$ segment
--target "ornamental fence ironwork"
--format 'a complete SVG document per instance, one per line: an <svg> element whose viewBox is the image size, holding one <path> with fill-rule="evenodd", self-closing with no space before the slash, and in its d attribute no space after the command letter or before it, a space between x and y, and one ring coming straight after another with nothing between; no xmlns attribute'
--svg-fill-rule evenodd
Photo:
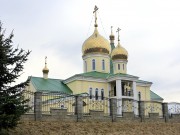
<svg viewBox="0 0 180 135"><path fill-rule="evenodd" d="M92 110L102 112L105 114L103 115L109 116L110 114L110 102L109 98L100 96L90 96L86 95L88 96L82 96L83 102L83 115L90 115L92 111Z"/></svg>
<svg viewBox="0 0 180 135"><path fill-rule="evenodd" d="M152 113L155 113L159 115L159 117L163 117L163 113L162 104L161 102L153 101L145 101L144 104L145 117L150 117L148 116Z"/></svg>
<svg viewBox="0 0 180 135"><path fill-rule="evenodd" d="M36 93L26 90L24 90L23 93L24 99L28 99L29 101L26 103L24 104L27 104L30 108L27 113L34 113L34 94Z"/></svg>
<svg viewBox="0 0 180 135"><path fill-rule="evenodd" d="M73 95L69 95L64 93L58 92L45 92L47 93L42 93L42 113L46 114L50 114L51 113L51 109L56 108L67 109L68 114L74 115L75 109L75 96Z"/></svg>
<svg viewBox="0 0 180 135"><path fill-rule="evenodd" d="M175 114L180 114L180 103L174 102L172 102L168 104L168 112L170 117Z"/></svg>
<svg viewBox="0 0 180 135"><path fill-rule="evenodd" d="M115 119L112 117L122 117L129 116L140 117L142 116L147 117L156 116L160 118L167 116L169 112L169 114L180 114L180 103L169 104L155 101L141 101L135 100L131 98L124 99L118 99L101 96L97 96L90 95L86 93L85 94L73 95L69 95L64 93L58 92L35 92L35 93L28 91L24 91L24 97L30 101L27 104L32 108L26 113L34 113L34 115L39 114L37 115L48 114L52 114L52 111L58 110L65 110L67 115L75 117L80 117L81 119L89 117L90 118L98 116L102 117L109 116L107 117L111 119ZM164 109L165 105L169 107L166 109ZM112 103L112 98L113 100L114 106ZM80 97L82 98L77 98ZM39 118L38 116L37 119Z"/></svg>

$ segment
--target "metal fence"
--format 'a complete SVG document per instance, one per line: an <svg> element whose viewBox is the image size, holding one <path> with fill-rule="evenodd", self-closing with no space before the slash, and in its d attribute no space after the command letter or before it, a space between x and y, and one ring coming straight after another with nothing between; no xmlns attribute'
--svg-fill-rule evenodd
<svg viewBox="0 0 180 135"><path fill-rule="evenodd" d="M34 113L34 92L29 91L25 90L24 92L23 90L23 94L24 98L30 100L26 103L30 108L27 113Z"/></svg>
<svg viewBox="0 0 180 135"><path fill-rule="evenodd" d="M159 115L159 117L163 117L163 113L162 104L161 102L153 101L145 101L144 107L145 111L144 109L145 115L145 117L149 117L150 112L151 113L155 113Z"/></svg>
<svg viewBox="0 0 180 135"><path fill-rule="evenodd" d="M168 112L170 116L174 114L180 114L180 103L174 102L172 102L168 104Z"/></svg>
<svg viewBox="0 0 180 135"><path fill-rule="evenodd" d="M91 110L101 111L105 114L103 115L108 115L110 114L110 110L108 109L110 109L110 105L109 98L100 96L82 96L83 100L83 114L85 115L89 115Z"/></svg>
<svg viewBox="0 0 180 135"><path fill-rule="evenodd" d="M67 115L78 115L76 114L77 100L77 96L81 96L82 100L83 107L82 108L82 115L85 116L91 115L91 114L96 112L103 113L103 116L111 116L110 113L111 113L110 106L110 100L111 98L100 96L91 96L87 94L75 95L69 95L64 93L56 92L42 92L42 93L39 99L41 104L41 110L42 114L51 114L51 109L67 109ZM123 117L123 114L127 113L131 114L132 113L136 118L140 115L140 110L145 110L141 114L145 116L145 117L149 117L149 115L153 113L158 115L159 117L163 117L163 104L160 102L154 101L141 101L141 103L143 102L144 106L143 107L140 105L140 101L139 101L132 99L117 99L117 109L116 107L117 116L119 116ZM30 101L27 104L32 108L27 112L30 113L34 113L34 105L37 103L34 103L34 98L35 93L28 91L24 91L24 97ZM168 110L169 114L180 114L180 103L170 103L172 104L168 104Z"/></svg>
<svg viewBox="0 0 180 135"><path fill-rule="evenodd" d="M64 94L59 92L50 92L46 93L42 93L42 113L50 114L52 108L56 108L67 109L68 114L74 114L75 110L75 96L71 95Z"/></svg>

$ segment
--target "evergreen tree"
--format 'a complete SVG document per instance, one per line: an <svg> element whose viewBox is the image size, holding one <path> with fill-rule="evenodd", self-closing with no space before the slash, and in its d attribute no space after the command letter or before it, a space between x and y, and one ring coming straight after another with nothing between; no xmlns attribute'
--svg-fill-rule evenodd
<svg viewBox="0 0 180 135"><path fill-rule="evenodd" d="M7 129L15 127L20 119L20 116L26 112L27 112L29 108L27 104L28 100L25 100L23 96L23 92L24 88L28 85L29 80L26 81L22 83L12 86L11 85L19 78L22 73L23 68L23 64L27 61L27 58L30 53L29 49L27 52L22 49L17 48L13 49L13 43L12 39L14 35L11 33L6 39L5 34L5 30L3 30L1 20L0 22L0 131L3 129Z"/></svg>

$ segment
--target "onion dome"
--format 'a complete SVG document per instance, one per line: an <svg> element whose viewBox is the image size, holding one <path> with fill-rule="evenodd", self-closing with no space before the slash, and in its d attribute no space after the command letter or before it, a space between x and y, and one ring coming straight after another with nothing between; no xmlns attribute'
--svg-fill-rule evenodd
<svg viewBox="0 0 180 135"><path fill-rule="evenodd" d="M115 36L114 36L112 28L114 27L112 25L111 27L111 36L110 34L109 39L112 40L110 41L115 40Z"/></svg>
<svg viewBox="0 0 180 135"><path fill-rule="evenodd" d="M82 49L83 56L87 54L94 53L100 53L107 54L109 55L111 51L111 47L110 46L109 41L99 34L98 30L97 29L98 26L97 21L97 12L98 8L96 5L93 12L95 15L95 23L94 25L95 29L93 34L86 40L85 41L83 44Z"/></svg>
<svg viewBox="0 0 180 135"><path fill-rule="evenodd" d="M95 27L94 33L83 43L82 50L83 55L85 55L91 53L99 53L110 54L111 50L111 48L108 40L104 38L104 37L100 35L97 29L97 27Z"/></svg>
<svg viewBox="0 0 180 135"><path fill-rule="evenodd" d="M119 31L122 29L118 28L117 30L118 34L118 46L117 44L116 48L113 49L111 55L112 60L118 60L116 59L120 60L118 59L123 60L127 60L128 58L128 53L126 49L121 46L120 41L120 37L119 39L120 35L119 37Z"/></svg>
<svg viewBox="0 0 180 135"><path fill-rule="evenodd" d="M45 66L42 71L44 73L48 73L49 71L50 70L46 67L48 66Z"/></svg>
<svg viewBox="0 0 180 135"><path fill-rule="evenodd" d="M45 66L42 71L43 73L48 74L49 70L47 67L47 57L45 57Z"/></svg>
<svg viewBox="0 0 180 135"><path fill-rule="evenodd" d="M117 43L119 44L115 47L117 48L114 48L111 54L112 61L113 60L117 60L118 59L123 60L127 60L128 58L128 54L127 50L120 45L120 43Z"/></svg>

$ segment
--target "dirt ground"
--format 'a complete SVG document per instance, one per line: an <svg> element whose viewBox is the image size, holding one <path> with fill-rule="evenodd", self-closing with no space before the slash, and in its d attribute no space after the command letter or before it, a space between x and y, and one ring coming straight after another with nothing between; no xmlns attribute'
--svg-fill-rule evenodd
<svg viewBox="0 0 180 135"><path fill-rule="evenodd" d="M9 134L12 135L180 135L180 123L134 123L128 124L130 123L110 122L37 122L33 121L29 122L25 121L19 124L18 127L13 130L10 130Z"/></svg>

